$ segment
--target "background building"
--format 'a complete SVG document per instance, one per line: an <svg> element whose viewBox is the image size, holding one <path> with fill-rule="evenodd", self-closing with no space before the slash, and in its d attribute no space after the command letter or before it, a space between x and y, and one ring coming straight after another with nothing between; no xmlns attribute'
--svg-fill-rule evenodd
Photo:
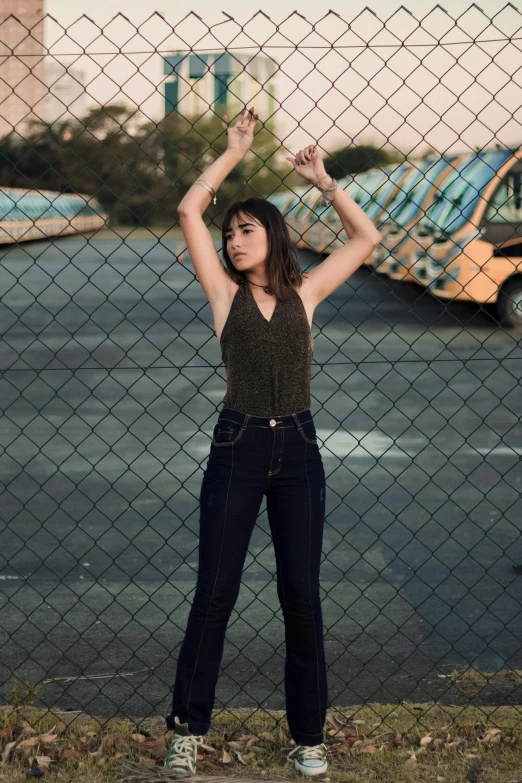
<svg viewBox="0 0 522 783"><path fill-rule="evenodd" d="M226 112L231 119L245 104L254 105L260 118L265 121L274 115L276 108L276 93L275 76L278 66L272 58L262 54L253 55L219 51L204 53L174 53L164 58L164 72L169 78L165 83L165 114L175 110L188 119L200 117L211 108L221 116Z"/></svg>
<svg viewBox="0 0 522 783"><path fill-rule="evenodd" d="M81 118L88 109L89 97L85 89L87 78L85 70L71 62L48 57L45 66L45 77L49 92L46 101L45 115L47 121L51 124L66 117Z"/></svg>
<svg viewBox="0 0 522 783"><path fill-rule="evenodd" d="M47 92L45 84L44 55L44 0L0 0L0 137L14 131L23 135L26 131L30 120L35 117L45 118L45 99Z"/></svg>

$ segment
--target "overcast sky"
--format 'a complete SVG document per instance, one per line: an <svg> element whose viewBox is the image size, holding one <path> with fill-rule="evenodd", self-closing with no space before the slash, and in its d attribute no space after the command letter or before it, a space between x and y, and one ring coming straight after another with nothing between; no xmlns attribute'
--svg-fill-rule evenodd
<svg viewBox="0 0 522 783"><path fill-rule="evenodd" d="M417 0L404 4L413 16L389 0L373 0L370 6L376 17L360 1L330 0L319 14L317 0L300 0L298 4L269 0L258 4L235 0L192 0L189 7L203 19L187 18L189 5L155 0L150 5L139 0L92 0L82 8L92 21L79 19L81 7L68 0L48 0L44 9L60 23L47 22L47 42L57 56L77 57L84 47L90 54L77 59L87 74L90 94L101 103L117 99L138 105L148 116L159 119L163 110L161 57L154 50L165 52L181 49L218 50L226 46L254 54L259 44L282 65L277 84L277 96L287 111L280 111L280 134L290 152L318 140L325 149L364 140L388 142L402 149L413 149L428 144L441 151L494 144L521 145L522 71L522 14L498 0L480 0L480 10L464 0L453 0L447 4L448 16L432 2ZM260 7L272 20L259 16L249 22ZM506 36L518 36L519 40L507 45ZM362 12L350 31L346 25ZM166 19L148 17L156 10ZM296 8L304 18L290 17ZM130 19L113 18L120 12ZM68 39L59 26L68 27ZM220 11L228 13L235 21L228 20ZM326 16L329 9L341 15ZM328 50L333 41L337 49ZM444 46L435 45L442 38Z"/></svg>

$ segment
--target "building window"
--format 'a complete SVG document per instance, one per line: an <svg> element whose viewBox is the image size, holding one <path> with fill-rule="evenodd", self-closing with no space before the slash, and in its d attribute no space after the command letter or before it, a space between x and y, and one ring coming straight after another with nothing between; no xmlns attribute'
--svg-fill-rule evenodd
<svg viewBox="0 0 522 783"><path fill-rule="evenodd" d="M214 74L214 101L216 109L221 108L226 108L228 101L228 86L233 77L233 74L225 74L221 73L219 74Z"/></svg>
<svg viewBox="0 0 522 783"><path fill-rule="evenodd" d="M178 109L177 108L179 99L178 88L178 80L166 82L165 85L165 114Z"/></svg>

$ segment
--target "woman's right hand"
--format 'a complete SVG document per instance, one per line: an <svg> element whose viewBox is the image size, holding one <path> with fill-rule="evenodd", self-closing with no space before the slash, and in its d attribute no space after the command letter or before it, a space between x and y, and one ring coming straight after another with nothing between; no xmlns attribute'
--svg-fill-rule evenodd
<svg viewBox="0 0 522 783"><path fill-rule="evenodd" d="M227 131L228 145L227 149L239 153L243 156L250 148L252 144L255 127L258 119L258 115L254 113L254 106L248 110L243 109L238 116L235 127L228 126L228 118L225 114L222 121L223 126Z"/></svg>

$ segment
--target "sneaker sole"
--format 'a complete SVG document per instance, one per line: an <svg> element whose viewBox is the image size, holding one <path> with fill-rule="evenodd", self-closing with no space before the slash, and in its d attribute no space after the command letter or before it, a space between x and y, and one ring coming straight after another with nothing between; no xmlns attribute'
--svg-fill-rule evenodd
<svg viewBox="0 0 522 783"><path fill-rule="evenodd" d="M195 774L185 768L181 767L173 767L165 765L164 764L164 769L166 769L171 771L175 773L179 773L185 777L194 776Z"/></svg>
<svg viewBox="0 0 522 783"><path fill-rule="evenodd" d="M305 768L301 766L298 762L294 762L294 766L296 770L306 777L315 776L321 775L327 773L327 763L324 767L311 768L309 767Z"/></svg>

